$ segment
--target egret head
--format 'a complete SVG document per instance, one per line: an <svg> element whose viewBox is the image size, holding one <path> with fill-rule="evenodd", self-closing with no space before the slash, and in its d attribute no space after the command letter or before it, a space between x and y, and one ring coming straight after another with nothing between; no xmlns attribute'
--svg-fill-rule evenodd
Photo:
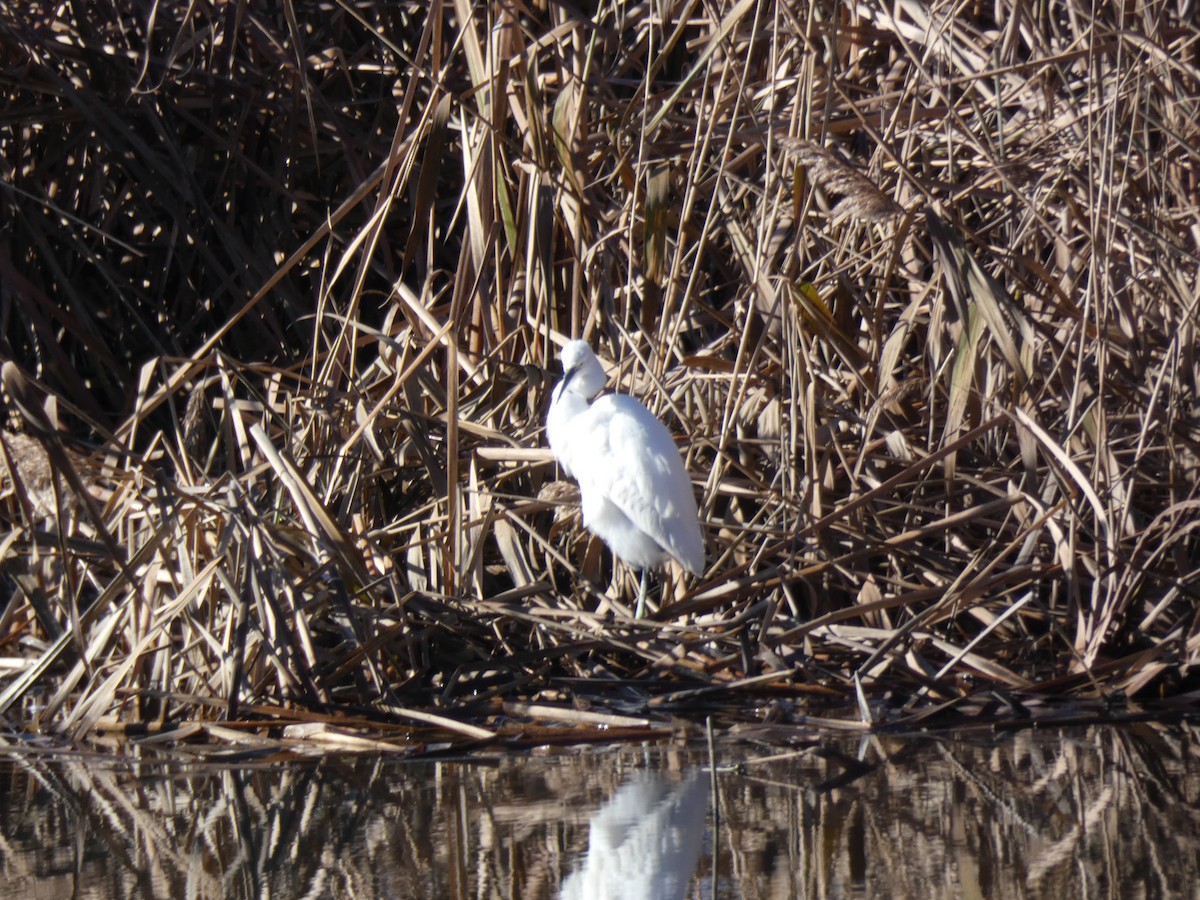
<svg viewBox="0 0 1200 900"><path fill-rule="evenodd" d="M592 398L603 388L606 381L606 375L602 366L588 344L580 339L566 343L561 352L561 358L563 369L563 378L558 388L558 392L568 391L586 399Z"/></svg>

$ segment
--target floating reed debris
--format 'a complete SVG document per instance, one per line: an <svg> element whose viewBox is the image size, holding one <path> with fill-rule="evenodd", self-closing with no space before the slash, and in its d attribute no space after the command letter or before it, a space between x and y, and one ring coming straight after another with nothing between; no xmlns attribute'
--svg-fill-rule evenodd
<svg viewBox="0 0 1200 900"><path fill-rule="evenodd" d="M838 717L860 728L898 727L933 710L1014 717L1051 700L1187 703L1200 659L1200 496L1196 286L1200 281L1200 32L1172 4L956 6L866 3L603 4L590 20L571 5L499 3L43 4L0 6L2 357L19 391L0 469L0 712L8 726L79 740L110 732L222 745L231 735L421 752L494 743L522 746L560 708L567 739L630 716L657 734L702 714L748 726ZM610 384L640 397L676 434L700 498L709 560L697 583L665 580L653 621L629 619L633 580L582 527L545 447L543 425L557 345L585 336L610 368Z"/></svg>

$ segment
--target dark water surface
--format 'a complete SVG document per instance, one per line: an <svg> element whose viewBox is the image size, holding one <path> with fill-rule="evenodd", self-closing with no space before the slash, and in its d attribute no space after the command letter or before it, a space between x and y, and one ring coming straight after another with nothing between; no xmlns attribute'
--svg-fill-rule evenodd
<svg viewBox="0 0 1200 900"><path fill-rule="evenodd" d="M1200 732L1192 726L1144 724L1060 732L824 740L810 748L787 750L729 743L718 749L715 816L707 754L669 745L625 746L565 754L414 763L363 757L235 766L179 761L118 762L102 755L60 758L20 751L16 740L0 740L0 897L112 897L621 898L987 897L1193 897L1200 882Z"/></svg>

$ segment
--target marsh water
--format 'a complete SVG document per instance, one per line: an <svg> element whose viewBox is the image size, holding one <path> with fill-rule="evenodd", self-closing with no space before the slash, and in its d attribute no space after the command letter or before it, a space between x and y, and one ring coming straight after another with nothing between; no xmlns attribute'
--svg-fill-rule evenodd
<svg viewBox="0 0 1200 900"><path fill-rule="evenodd" d="M296 762L162 759L129 762L98 754L49 755L11 738L0 742L0 897L159 897L628 898L987 897L1192 897L1200 884L1200 728L1145 724L1060 731L859 738L825 737L792 749L727 742L717 746L715 772L703 747L658 744L428 762L403 762L372 757L328 757Z"/></svg>

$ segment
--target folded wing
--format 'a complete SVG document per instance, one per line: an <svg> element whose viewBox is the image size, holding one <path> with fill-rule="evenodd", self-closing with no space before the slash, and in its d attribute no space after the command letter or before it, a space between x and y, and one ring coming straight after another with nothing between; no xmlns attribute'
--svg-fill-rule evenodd
<svg viewBox="0 0 1200 900"><path fill-rule="evenodd" d="M591 463L585 471L575 471L583 492L597 491L625 514L636 526L694 574L700 574L704 565L704 550L693 489L678 450L667 429L637 400L626 395L606 395L593 402L587 416L587 428L574 435L574 439L592 442L587 451Z"/></svg>

